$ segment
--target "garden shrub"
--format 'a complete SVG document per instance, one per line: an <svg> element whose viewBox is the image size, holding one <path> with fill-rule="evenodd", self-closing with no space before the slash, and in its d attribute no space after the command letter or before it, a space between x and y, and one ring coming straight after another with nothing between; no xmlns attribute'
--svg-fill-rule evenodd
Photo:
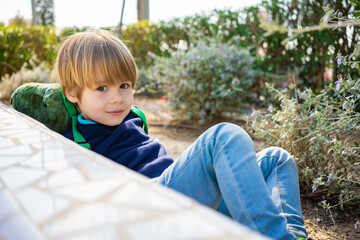
<svg viewBox="0 0 360 240"><path fill-rule="evenodd" d="M12 94L17 88L23 84L31 82L56 82L56 75L52 74L50 69L45 62L38 64L31 60L30 63L25 63L18 72L14 73L11 75L7 74L1 79L0 86L0 100L9 100Z"/></svg>
<svg viewBox="0 0 360 240"><path fill-rule="evenodd" d="M223 42L227 42L236 36L242 36L241 47L247 47L252 42L251 38L247 38L250 33L248 28L244 29L244 23L240 23L242 20L240 11L220 10L216 9L207 14L188 16L179 18L175 18L168 21L161 21L155 25L145 20L129 25L123 29L122 34L123 39L131 50L136 59L137 64L142 67L149 67L152 63L152 59L147 56L148 51L158 56L165 56L170 57L170 51L175 51L179 48L184 49L200 40L209 39L216 37Z"/></svg>
<svg viewBox="0 0 360 240"><path fill-rule="evenodd" d="M135 93L138 94L148 95L155 96L163 95L164 94L160 80L161 79L153 80L151 77L156 68L152 67L148 67L148 68L143 67L139 67L138 70L138 79L136 84Z"/></svg>
<svg viewBox="0 0 360 240"><path fill-rule="evenodd" d="M151 52L157 55L162 56L165 49L161 50L161 46L163 41L164 36L158 30L157 25L149 23L149 20L142 20L134 24L128 25L122 32L122 39L129 48L133 55L138 66L145 67L150 65L152 61L148 56L148 52Z"/></svg>
<svg viewBox="0 0 360 240"><path fill-rule="evenodd" d="M63 39L75 33L79 32L83 32L89 29L91 29L91 28L86 26L84 27L78 28L80 27L73 26L72 27L68 27L61 29L61 32L59 34L60 39Z"/></svg>
<svg viewBox="0 0 360 240"><path fill-rule="evenodd" d="M337 81L331 80L327 83L323 82L324 89L315 88L317 95L310 88L302 92L293 85L282 91L276 90L272 85L270 89L277 93L277 97L280 101L280 108L275 110L271 105L268 109L270 113L253 112L252 116L248 121L249 131L265 145L278 145L290 151L298 162L301 188L306 195L322 199L321 204L326 209L339 205L358 203L360 199L360 154L359 150L360 138L360 80L359 76L360 72L358 57L360 56L360 47L358 27L360 21L359 16L354 14L360 5L353 0L347 9L342 8L342 1L331 0L337 4L329 4L322 9L323 1L313 6L309 5L310 0L302 0L303 5L314 9L318 9L320 13L326 13L319 24L308 28L290 28L291 25L281 26L276 22L262 21L263 27L268 31L268 35L277 32L288 32L288 40L302 42L303 36L310 37L310 43L315 39L324 39L319 37L311 39L311 35L321 36L323 31L331 31L334 39L334 45L324 44L334 50L326 52L332 60L328 61L320 58L321 65L333 68ZM344 28L337 26L350 26L354 33L350 35L351 46L344 42ZM316 52L310 51L315 56L323 53L322 48L318 48L314 45ZM295 81L302 88L305 84ZM327 200L333 200L334 205L330 204ZM308 34L314 29L321 30ZM300 73L294 80L302 77ZM311 65L311 71L317 70ZM331 7L335 7L336 11L332 11ZM310 77L316 75L311 73ZM323 70L318 71L322 74ZM337 34L333 34L335 30Z"/></svg>
<svg viewBox="0 0 360 240"><path fill-rule="evenodd" d="M216 37L223 42L227 42L236 36L244 36L247 32L244 31L243 25L244 21L242 15L243 11L219 10L215 9L207 14L197 14L180 18L175 18L169 21L158 24L159 31L166 33L167 40L165 41L172 49L179 41L179 39L184 40L188 45L197 41ZM242 42L242 47L247 47L251 44L247 41L251 40L244 37ZM177 39L177 41L168 41L171 39ZM175 26L176 30L174 32L173 30Z"/></svg>
<svg viewBox="0 0 360 240"><path fill-rule="evenodd" d="M243 34L240 35L255 42L248 41L249 45L256 45L262 58L260 65L264 73L272 73L272 75L282 75L289 78L290 82L294 80L300 88L308 87L318 92L331 80L331 76L324 74L330 68L335 79L337 75L343 73L337 68L331 66L336 63L336 54L341 51L343 55L350 55L353 51L360 36L359 30L360 26L356 24L350 28L340 27L349 25L343 21L347 19L354 19L356 15L359 15L360 3L358 0L332 0L324 1L302 0L293 1L283 0L262 0L261 4L245 9L242 15L242 20L245 20L245 25L242 21ZM281 82L265 75L258 81L262 81L280 84L282 83L286 84L288 81ZM327 12L328 7L335 10L337 16L324 16ZM311 27L320 23L321 21L320 31L310 31ZM326 26L332 23L336 23L340 18L339 25L334 27L328 28ZM304 31L301 34L292 30Z"/></svg>
<svg viewBox="0 0 360 240"><path fill-rule="evenodd" d="M310 32L291 38L284 44L287 34L283 33L264 34L269 30L261 28L260 21L263 9L267 11L267 21L273 21L291 28L301 25L303 29L318 23L325 12L324 8L329 2L318 2L311 4L309 0L301 0L298 4L294 4L290 1L280 0L264 0L261 5L235 11L225 10L213 10L207 14L188 16L154 24L146 22L140 22L129 26L123 30L123 36L135 56L138 66L145 67L151 66L153 60L147 56L149 51L159 56L170 56L170 51L175 51L179 48L186 49L191 45L196 45L197 41L210 39L216 37L223 42L228 42L235 37L242 39L236 43L239 47L248 49L252 55L257 56L256 65L262 69L262 74L255 77L257 95L267 95L263 82L274 83L278 86L286 86L294 80L300 88L309 87L318 92L331 79L324 74L328 67L336 62L336 53L342 49L348 49L344 54L348 55L353 51L359 34L353 34L351 41L345 42L347 32L340 28L314 32ZM352 16L356 11L356 6L344 9L344 16ZM328 4L340 8L341 0L331 0ZM334 68L332 76L336 76L340 73L338 68ZM359 26L354 26L354 32L358 32Z"/></svg>
<svg viewBox="0 0 360 240"><path fill-rule="evenodd" d="M10 25L8 26L0 25L0 78L6 74L11 74L17 71L19 71L23 64L28 62L35 57L39 60L46 63L47 65L51 65L56 57L56 53L59 41L59 38L56 34L54 27L39 26L29 27L31 28Z"/></svg>
<svg viewBox="0 0 360 240"><path fill-rule="evenodd" d="M360 199L360 117L360 113L355 111L360 97L360 79L350 79L341 81L329 85L318 94L307 88L304 92L297 91L294 85L282 91L271 89L277 92L277 96L281 103L280 108L275 110L270 107L269 112L265 114L255 110L248 121L249 131L256 138L262 141L264 146L276 145L285 148L294 156L299 168L300 184L302 191L307 195L319 198L323 196L330 200L335 200L340 204L357 203ZM291 90L296 92L296 96L291 97Z"/></svg>
<svg viewBox="0 0 360 240"><path fill-rule="evenodd" d="M171 105L178 113L191 119L199 119L201 124L208 120L213 120L229 112L238 112L247 107L247 105L252 99L251 88L254 76L254 70L252 67L253 59L247 50L238 48L238 47L213 39L209 42L199 41L193 46L190 45L188 50L178 50L173 52L169 58L155 56L155 65L150 78L154 81L160 80L169 98Z"/></svg>

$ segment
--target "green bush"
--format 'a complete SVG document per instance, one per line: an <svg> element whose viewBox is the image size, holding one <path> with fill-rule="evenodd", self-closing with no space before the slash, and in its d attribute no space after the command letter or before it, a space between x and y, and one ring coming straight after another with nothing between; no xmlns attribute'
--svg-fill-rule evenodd
<svg viewBox="0 0 360 240"><path fill-rule="evenodd" d="M163 95L164 94L163 89L160 88L161 84L160 79L154 80L151 77L154 70L154 67L144 68L146 67L139 67L138 70L138 79L136 84L135 93L138 94L148 95L155 96Z"/></svg>
<svg viewBox="0 0 360 240"><path fill-rule="evenodd" d="M145 67L149 66L153 62L148 56L148 52L151 52L157 55L162 56L165 50L161 50L161 46L164 37L162 35L158 30L158 26L154 24L150 24L146 19L142 21L138 21L137 23L129 25L122 31L122 39L130 49L138 65L138 66Z"/></svg>
<svg viewBox="0 0 360 240"><path fill-rule="evenodd" d="M248 29L244 30L243 26L240 22L241 18L241 12L236 12L228 10L214 10L206 15L197 15L177 18L167 21L162 21L156 24L152 24L147 21L140 21L134 24L127 26L122 32L122 37L132 51L136 59L137 64L142 67L147 67L151 65L153 61L146 55L150 52L158 56L164 56L169 57L172 50L176 51L178 48L187 49L189 45L201 40L217 37L224 43L236 36L242 35L241 47L249 46L247 37Z"/></svg>
<svg viewBox="0 0 360 240"><path fill-rule="evenodd" d="M268 33L281 32L288 32L290 41L296 41L303 44L307 41L310 45L319 39L324 40L319 36L325 36L329 38L320 43L332 51L327 51L328 59L320 58L324 50L314 45L315 52L306 53L312 55L321 60L320 65L333 68L337 80L332 84L331 78L327 84L323 82L324 88L315 88L316 94L310 89L301 92L294 84L282 91L277 90L271 85L267 85L276 95L280 103L279 108L275 110L270 106L267 114L260 111L254 111L251 117L248 121L249 131L266 146L271 145L281 146L291 152L298 163L301 189L306 195L321 199L322 206L327 209L338 205L353 204L358 204L360 199L360 88L359 67L360 45L358 32L359 18L351 14L360 7L359 3L352 2L352 6L346 9L341 8L342 1L332 0L335 4L328 4L327 8L322 8L323 1L313 5L309 5L310 0L302 0L304 7L322 13L326 12L319 25L309 26L309 28L288 28L292 25L283 26L273 22L269 24L268 19L263 19L262 23ZM351 46L344 43L344 28L338 27L352 25L355 34L352 34ZM305 84L300 79L305 75L299 74L291 78L303 88ZM324 68L309 68L306 63L304 66L312 71L318 70L318 74L322 74ZM314 71L305 76L315 76ZM336 11L331 10L330 7L336 7ZM344 13L338 11L343 9ZM334 48L336 55L332 52ZM309 15L309 11L304 11Z"/></svg>
<svg viewBox="0 0 360 240"><path fill-rule="evenodd" d="M79 32L83 32L89 29L90 29L90 27L86 27L86 26L81 28L74 26L73 27L69 27L63 28L59 34L59 36L62 40L63 39L75 33Z"/></svg>
<svg viewBox="0 0 360 240"><path fill-rule="evenodd" d="M56 53L59 41L59 38L56 34L54 27L36 26L29 28L9 25L7 26L0 25L0 78L6 74L11 74L20 70L24 63L27 63L35 57L39 60L46 63L47 65L51 65L56 57Z"/></svg>
<svg viewBox="0 0 360 240"><path fill-rule="evenodd" d="M181 18L175 18L169 21L156 24L151 24L147 22L139 22L124 29L123 34L125 40L135 56L138 66L149 67L154 62L147 55L150 51L158 56L170 56L170 52L179 49L186 49L200 40L206 40L216 37L225 43L236 37L242 39L235 44L241 48L247 48L256 58L255 63L263 72L255 77L255 89L259 95L265 96L264 82L274 83L279 87L285 87L294 81L300 88L309 87L318 92L331 80L324 72L329 68L333 68L332 76L336 76L343 71L335 66L337 53L342 49L347 49L344 55L350 55L356 45L356 40L359 36L358 32L359 26L353 26L354 30L351 41L347 42L346 32L341 28L310 32L300 35L294 34L288 41L284 41L288 35L284 33L265 34L268 30L261 27L260 21L263 17L267 21L276 22L282 26L293 28L301 25L303 29L318 23L325 12L324 8L328 2L317 2L312 5L310 0L302 0L296 5L293 1L277 0L264 0L261 5L250 7L239 11L221 10L214 10L207 14L189 16ZM354 7L343 9L343 17L349 17L356 13L356 7L353 3ZM337 9L341 9L341 0L331 0L329 5ZM264 9L268 14L261 17Z"/></svg>
<svg viewBox="0 0 360 240"><path fill-rule="evenodd" d="M0 86L0 100L9 100L13 92L20 86L26 83L33 82L52 82L56 81L56 75L52 74L50 69L45 62L38 64L31 60L30 63L25 63L18 72L12 74L11 77L8 73L1 79Z"/></svg>
<svg viewBox="0 0 360 240"><path fill-rule="evenodd" d="M243 24L243 11L219 10L215 9L207 14L197 14L180 18L175 18L166 22L160 22L158 25L160 32L164 33L166 38L165 42L170 48L175 49L180 40L184 40L187 45L189 45L198 41L218 37L222 42L226 42L237 36L243 36L242 47L247 47L250 45L248 39L244 36L248 33Z"/></svg>
<svg viewBox="0 0 360 240"><path fill-rule="evenodd" d="M151 78L154 82L160 79L167 93L172 106L178 113L191 119L198 119L202 124L205 120L213 120L230 112L237 112L246 107L247 103L252 100L251 88L254 76L254 71L252 67L253 60L248 51L226 43L222 43L215 39L208 42L199 41L193 46L189 45L189 50L185 51L180 49L172 53L171 57L167 58L163 57L154 57L155 61L155 66L152 72Z"/></svg>
<svg viewBox="0 0 360 240"><path fill-rule="evenodd" d="M284 91L272 90L277 92L277 96L281 103L279 109L275 110L270 108L270 113L264 114L259 111L254 111L252 117L248 120L249 131L265 145L273 145L280 146L288 150L296 159L299 170L301 190L308 195L321 198L324 194L328 200L336 200L340 204L355 203L360 200L360 113L356 111L357 106L360 99L360 79L355 80L351 78L345 81L338 80L335 85L331 84L316 95L309 88L303 92L296 91L298 96L292 97L290 90L295 91L294 85Z"/></svg>

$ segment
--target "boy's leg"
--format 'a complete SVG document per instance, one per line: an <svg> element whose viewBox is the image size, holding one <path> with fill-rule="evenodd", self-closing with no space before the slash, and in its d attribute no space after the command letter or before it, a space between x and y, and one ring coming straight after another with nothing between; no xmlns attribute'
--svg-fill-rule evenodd
<svg viewBox="0 0 360 240"><path fill-rule="evenodd" d="M271 199L265 182L256 160L256 155L254 146L252 140L244 130L237 126L232 124L219 124L209 129L203 134L180 156L178 160L167 169L163 173L156 181L189 196L203 204L213 208L217 208L222 197L233 219L255 230L275 239L294 239L293 235L287 231L285 218L281 216L277 208Z"/></svg>
<svg viewBox="0 0 360 240"><path fill-rule="evenodd" d="M306 238L306 231L301 210L300 199L300 194L298 180L298 173L296 164L291 155L284 149L276 147L271 147L263 150L256 155L257 157L258 164L268 188L271 198L277 207L281 215L285 217L287 221L287 225L289 230L299 237L303 237ZM218 210L227 216L231 216L222 198L219 205Z"/></svg>
<svg viewBox="0 0 360 240"><path fill-rule="evenodd" d="M298 174L296 163L288 152L281 148L276 147L272 147L263 150L257 154L257 161L268 188L272 200L275 204L282 215L286 218L288 229L298 236L306 237L306 231L301 210Z"/></svg>

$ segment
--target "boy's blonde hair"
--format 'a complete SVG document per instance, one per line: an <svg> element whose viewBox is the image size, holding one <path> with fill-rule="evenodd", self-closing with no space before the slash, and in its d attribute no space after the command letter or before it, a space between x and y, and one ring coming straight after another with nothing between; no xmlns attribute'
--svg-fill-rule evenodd
<svg viewBox="0 0 360 240"><path fill-rule="evenodd" d="M130 52L123 42L115 36L109 32L104 30L96 30L73 34L67 38L60 47L55 64L58 74L60 84L63 90L74 90L80 99L82 91L85 87L91 87L99 84L99 75L105 80L106 84L113 85L120 82L130 81L134 89L137 79L137 70L135 62Z"/></svg>

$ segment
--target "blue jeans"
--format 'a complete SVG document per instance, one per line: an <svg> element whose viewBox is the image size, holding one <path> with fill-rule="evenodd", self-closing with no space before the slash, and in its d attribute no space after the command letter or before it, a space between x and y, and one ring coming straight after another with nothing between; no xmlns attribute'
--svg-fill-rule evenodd
<svg viewBox="0 0 360 240"><path fill-rule="evenodd" d="M256 154L253 142L249 136L243 129L236 125L228 123L223 123L212 127L205 132L187 149L183 152L181 156L154 181L160 183L180 192L196 200L202 204L215 209L229 216L239 222L274 239L295 239L295 235L307 236L301 211L297 168L292 156L281 148L268 148Z"/></svg>

